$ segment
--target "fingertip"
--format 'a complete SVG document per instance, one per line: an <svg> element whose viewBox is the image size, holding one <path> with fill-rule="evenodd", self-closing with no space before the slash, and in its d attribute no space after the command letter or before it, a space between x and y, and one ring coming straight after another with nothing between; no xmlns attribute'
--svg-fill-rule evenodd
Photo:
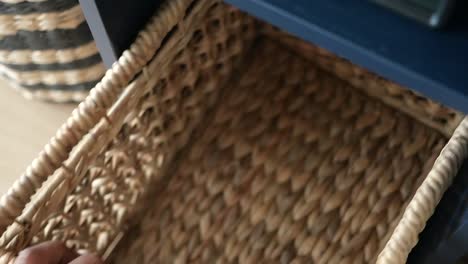
<svg viewBox="0 0 468 264"><path fill-rule="evenodd" d="M70 264L101 264L105 263L96 255L94 254L86 254L88 255L83 255L70 262Z"/></svg>
<svg viewBox="0 0 468 264"><path fill-rule="evenodd" d="M39 244L25 249L21 251L15 261L15 264L35 264L44 263L45 261L55 263L62 262L66 262L70 261L78 256L75 252L67 248L64 243L57 241L47 241Z"/></svg>
<svg viewBox="0 0 468 264"><path fill-rule="evenodd" d="M20 252L14 263L17 264L37 264L41 263L42 259L41 254L36 251L29 248Z"/></svg>

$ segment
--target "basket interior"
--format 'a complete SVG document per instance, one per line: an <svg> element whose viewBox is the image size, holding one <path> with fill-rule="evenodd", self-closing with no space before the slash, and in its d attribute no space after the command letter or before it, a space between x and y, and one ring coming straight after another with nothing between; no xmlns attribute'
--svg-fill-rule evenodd
<svg viewBox="0 0 468 264"><path fill-rule="evenodd" d="M188 145L177 158L164 186L149 197L145 214L129 232L123 243L118 247L114 261L121 263L137 262L142 263L196 262L205 263L257 262L306 263L356 263L373 262L391 233L405 207L445 142L445 138L438 132L372 97L367 96L335 76L320 69L313 62L300 57L270 38L264 37L245 53L244 63L231 75L214 107L199 124Z"/></svg>
<svg viewBox="0 0 468 264"><path fill-rule="evenodd" d="M415 95L385 81L386 91L378 92L383 80L370 73L357 70L353 65L329 54L310 52L310 44L294 42L305 49L286 43L284 35L265 33L263 24L227 5L207 0L186 6L185 16L171 31L151 63L143 72L150 84L135 104L125 110L127 117L104 146L95 146L98 153L95 158L83 161L78 173L83 180L57 205L53 196L44 207L59 208L35 217L40 225L32 231L32 243L53 239L66 241L68 246L108 256L113 249L111 257L114 263L254 262L341 263L374 261L391 233L404 209L445 143L459 117L454 112ZM420 112L421 104L431 106ZM362 88L370 83L375 89ZM65 195L57 191L52 195Z"/></svg>

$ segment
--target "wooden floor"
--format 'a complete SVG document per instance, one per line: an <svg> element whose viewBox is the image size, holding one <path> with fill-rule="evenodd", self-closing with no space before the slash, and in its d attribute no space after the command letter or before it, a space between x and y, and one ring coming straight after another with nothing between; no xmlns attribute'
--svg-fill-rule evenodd
<svg viewBox="0 0 468 264"><path fill-rule="evenodd" d="M54 104L28 100L24 98L16 91L10 88L6 82L0 79L0 167L1 171L0 180L0 195L6 192L13 183L37 155L42 148L55 133L58 128L66 119L74 108L74 105Z"/></svg>

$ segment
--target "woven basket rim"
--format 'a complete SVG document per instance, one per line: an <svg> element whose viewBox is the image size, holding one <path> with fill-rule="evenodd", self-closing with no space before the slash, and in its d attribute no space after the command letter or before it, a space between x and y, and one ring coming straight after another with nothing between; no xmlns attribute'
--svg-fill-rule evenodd
<svg viewBox="0 0 468 264"><path fill-rule="evenodd" d="M0 229L3 233L0 239L0 245L7 245L18 233L9 231L8 227L13 224L21 228L25 228L24 216L32 216L28 210L23 210L30 202L31 197L39 190L46 187L41 185L60 170L65 174L69 165L67 162L74 151L81 155L79 146L94 143L99 138L94 138L97 132L103 129L114 129L113 120L122 116L114 111L120 106L128 104L138 86L147 86L147 74L145 69L158 50L167 34L183 17L190 1L182 0L174 0L165 2L149 24L138 35L137 39L112 67L86 98L73 112L71 116L50 141L39 155L9 190L0 200ZM435 162L431 170L417 191L405 210L401 219L378 258L377 263L404 263L409 253L417 242L419 234L454 177L462 163L468 156L468 116L458 126L453 135ZM81 160L75 160L75 166Z"/></svg>
<svg viewBox="0 0 468 264"><path fill-rule="evenodd" d="M135 41L112 66L98 84L91 90L86 98L72 111L71 115L64 124L60 127L55 135L44 148L37 158L33 160L26 170L0 200L0 231L3 232L8 225L12 224L15 218L21 213L31 197L52 174L62 167L72 150L84 136L88 134L103 120L110 120L107 111L111 109L121 96L125 96L132 86L145 84L147 79L142 70L154 56L168 32L173 28L182 17L188 2L184 0L166 1L138 35Z"/></svg>
<svg viewBox="0 0 468 264"><path fill-rule="evenodd" d="M410 252L417 242L419 235L424 228L426 223L434 212L437 205L445 192L452 182L463 162L468 156L468 118L466 115L462 121L456 129L453 135L440 153L430 171L422 183L418 188L404 211L402 216L388 241L378 257L377 263L405 263Z"/></svg>

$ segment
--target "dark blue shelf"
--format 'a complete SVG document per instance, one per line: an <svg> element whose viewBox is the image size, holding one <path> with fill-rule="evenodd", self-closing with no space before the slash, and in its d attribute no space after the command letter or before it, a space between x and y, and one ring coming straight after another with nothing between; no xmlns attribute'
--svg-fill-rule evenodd
<svg viewBox="0 0 468 264"><path fill-rule="evenodd" d="M394 13L366 0L243 0L225 0L228 2L266 21L308 41L312 42L398 83L408 87L444 104L464 112L468 114L468 15L463 15L463 11L467 11L466 6L467 1L461 0L462 6L457 7L455 16L444 31L437 31Z"/></svg>
<svg viewBox="0 0 468 264"><path fill-rule="evenodd" d="M117 61L124 50L128 49L135 39L138 33L146 24L162 2L162 0L141 0L137 1L117 0L108 1L104 0L79 0L82 9L89 27L101 56L106 66L110 68L115 61Z"/></svg>

